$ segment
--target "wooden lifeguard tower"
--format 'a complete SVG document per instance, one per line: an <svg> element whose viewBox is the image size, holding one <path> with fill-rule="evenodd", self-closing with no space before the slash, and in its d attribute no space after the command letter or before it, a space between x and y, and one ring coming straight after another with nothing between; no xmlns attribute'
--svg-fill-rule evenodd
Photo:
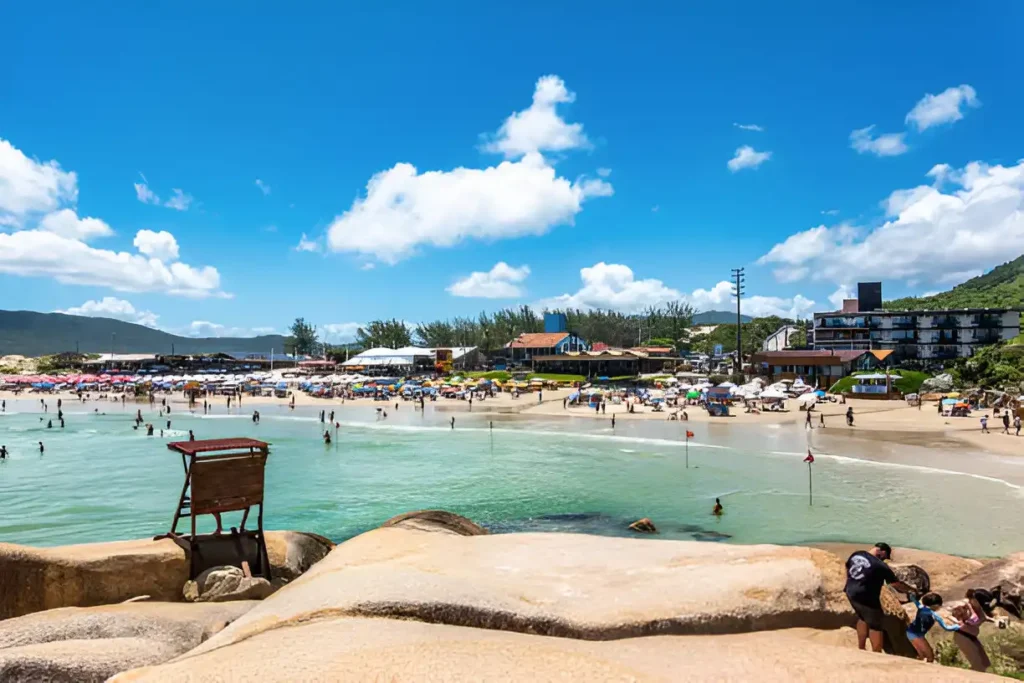
<svg viewBox="0 0 1024 683"><path fill-rule="evenodd" d="M220 439L174 442L168 444L168 448L181 454L185 479L170 532L164 536L173 539L189 553L191 579L209 567L229 564L248 569L252 575L272 579L263 526L265 466L269 453L269 444L249 438ZM196 519L198 515L212 515L217 519L218 531L211 534L197 534ZM240 527L226 532L221 531L221 513L243 511ZM245 526L252 506L259 506L256 530L247 530ZM184 535L178 532L178 525L184 515L191 518L190 533Z"/></svg>

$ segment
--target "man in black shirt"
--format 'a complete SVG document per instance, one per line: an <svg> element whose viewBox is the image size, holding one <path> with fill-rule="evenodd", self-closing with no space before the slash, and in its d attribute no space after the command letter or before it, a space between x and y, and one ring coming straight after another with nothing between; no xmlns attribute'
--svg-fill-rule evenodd
<svg viewBox="0 0 1024 683"><path fill-rule="evenodd" d="M857 625L858 645L861 650L866 649L866 641L870 639L873 652L881 652L883 648L883 613L880 602L880 595L883 584L888 583L898 590L905 592L911 590L899 581L890 567L883 562L892 558L892 548L886 543L878 543L868 551L858 551L852 554L846 562L847 577L845 592L858 618Z"/></svg>

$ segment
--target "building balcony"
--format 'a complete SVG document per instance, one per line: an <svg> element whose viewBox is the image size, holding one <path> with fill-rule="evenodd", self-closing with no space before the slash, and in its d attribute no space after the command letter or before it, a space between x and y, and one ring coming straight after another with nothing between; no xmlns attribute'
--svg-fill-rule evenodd
<svg viewBox="0 0 1024 683"><path fill-rule="evenodd" d="M931 326L939 328L954 328L959 327L959 322L955 316L947 315L942 316L933 316L931 320Z"/></svg>
<svg viewBox="0 0 1024 683"><path fill-rule="evenodd" d="M917 322L916 318L892 318L891 325L893 329L913 329L917 327Z"/></svg>
<svg viewBox="0 0 1024 683"><path fill-rule="evenodd" d="M992 315L977 315L972 318L971 322L972 326L989 329L994 328L1001 328L1003 324L1002 316Z"/></svg>

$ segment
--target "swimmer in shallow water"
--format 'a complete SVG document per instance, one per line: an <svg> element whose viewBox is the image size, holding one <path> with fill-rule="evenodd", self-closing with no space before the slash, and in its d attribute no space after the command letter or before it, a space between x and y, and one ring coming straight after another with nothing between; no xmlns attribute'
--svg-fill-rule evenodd
<svg viewBox="0 0 1024 683"><path fill-rule="evenodd" d="M724 509L720 502L720 498L716 498L715 505L713 509L713 515L720 516L724 513Z"/></svg>

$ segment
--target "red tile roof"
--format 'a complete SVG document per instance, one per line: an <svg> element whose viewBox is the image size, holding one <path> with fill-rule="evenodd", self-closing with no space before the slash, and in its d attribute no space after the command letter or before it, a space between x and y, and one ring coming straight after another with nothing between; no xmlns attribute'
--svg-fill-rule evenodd
<svg viewBox="0 0 1024 683"><path fill-rule="evenodd" d="M569 335L566 331L556 333L524 333L514 340L509 343L509 348L551 348L555 346Z"/></svg>

